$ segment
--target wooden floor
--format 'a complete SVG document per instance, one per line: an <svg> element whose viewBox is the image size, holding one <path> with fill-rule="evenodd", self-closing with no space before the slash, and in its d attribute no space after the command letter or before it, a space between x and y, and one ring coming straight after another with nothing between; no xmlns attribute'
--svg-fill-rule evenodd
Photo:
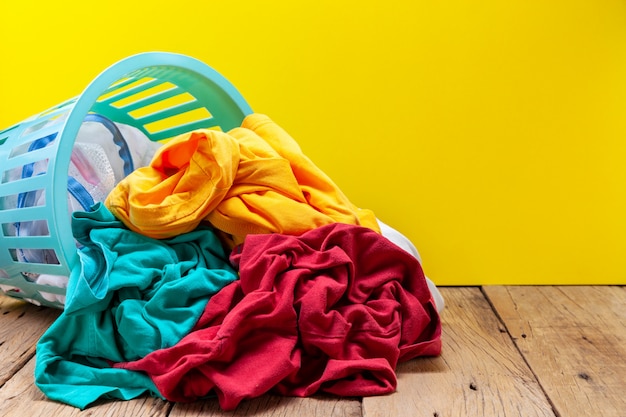
<svg viewBox="0 0 626 417"><path fill-rule="evenodd" d="M441 288L447 304L443 316L443 351L441 357L417 359L403 364L398 369L398 388L395 394L379 397L338 399L333 397L317 397L304 399L267 396L243 403L234 412L224 413L213 400L190 404L174 404L151 398L101 404L83 411L47 400L32 383L36 340L59 313L0 296L0 416L160 416L181 417L204 416L330 416L405 417L494 416L547 416L576 417L581 416L626 417L626 288L621 286L506 286Z"/></svg>

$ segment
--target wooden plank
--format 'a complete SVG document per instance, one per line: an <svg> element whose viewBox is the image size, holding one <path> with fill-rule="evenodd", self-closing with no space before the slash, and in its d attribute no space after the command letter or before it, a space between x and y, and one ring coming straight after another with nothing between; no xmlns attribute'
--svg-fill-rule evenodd
<svg viewBox="0 0 626 417"><path fill-rule="evenodd" d="M25 416L34 417L46 417L55 416L60 417L81 416L88 415L92 417L131 416L136 417L148 416L152 417L167 416L172 405L158 398L144 397L128 401L118 401L104 402L93 406L83 413L77 408L49 400L43 394L34 384L33 380L34 364L36 360L32 359L12 378L0 389L0 416L7 417L21 417Z"/></svg>
<svg viewBox="0 0 626 417"><path fill-rule="evenodd" d="M361 406L360 401L353 399L344 399L332 397L317 397L303 398L283 397L271 395L266 395L255 399L242 402L234 411L224 411L220 409L217 400L209 400L186 404L176 404L169 417L194 417L198 416L207 417L242 417L246 416L265 417L291 417L296 416L319 417L361 417Z"/></svg>
<svg viewBox="0 0 626 417"><path fill-rule="evenodd" d="M48 400L34 384L33 376L35 359L33 358L37 340L59 315L60 311L48 308L42 308L4 296L0 296L0 352L4 365L0 370L0 416L61 416L65 417L84 415L76 408ZM129 401L116 401L106 402L90 407L87 412L90 417L123 415L142 416L226 416L230 415L281 416L289 417L295 415L345 417L361 417L360 401L352 399L327 398L323 397L308 399L268 396L244 402L233 412L223 412L215 400L210 400L187 404L177 404L170 415L170 409L175 405L156 399L145 397Z"/></svg>
<svg viewBox="0 0 626 417"><path fill-rule="evenodd" d="M368 417L425 416L429 417L446 416L555 416L550 405L536 380L488 303L478 288L440 288L446 302L446 307L442 315L443 331L443 351L439 358L419 358L400 365L398 369L398 383L397 392L387 396L363 398L363 412Z"/></svg>
<svg viewBox="0 0 626 417"><path fill-rule="evenodd" d="M626 388L626 289L622 287L598 286L563 286L501 287L485 287L484 290L560 415L565 416L583 416L596 415L625 417L626 413L626 398L623 393Z"/></svg>
<svg viewBox="0 0 626 417"><path fill-rule="evenodd" d="M0 369L0 386L15 374L35 353L35 346L38 339L59 315L60 311L54 309L36 306L0 294L0 355L3 365Z"/></svg>

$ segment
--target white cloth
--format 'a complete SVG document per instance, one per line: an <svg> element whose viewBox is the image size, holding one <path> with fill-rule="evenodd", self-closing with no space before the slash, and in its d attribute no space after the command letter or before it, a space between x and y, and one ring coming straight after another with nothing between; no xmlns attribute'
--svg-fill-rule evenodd
<svg viewBox="0 0 626 417"><path fill-rule="evenodd" d="M37 284L50 286L55 287L63 288L67 288L68 281L68 277L64 276L45 274L40 274L36 280ZM48 292L40 291L41 296L45 299L51 302L57 302L65 306L66 296L64 295L54 294Z"/></svg>
<svg viewBox="0 0 626 417"><path fill-rule="evenodd" d="M395 244L417 258L421 265L422 262L421 257L416 247L408 238L398 231L390 226L384 223L379 219L377 219L382 235ZM445 305L444 299L439 290L431 279L426 276L426 280L430 291L437 308L438 312L440 312L444 309Z"/></svg>

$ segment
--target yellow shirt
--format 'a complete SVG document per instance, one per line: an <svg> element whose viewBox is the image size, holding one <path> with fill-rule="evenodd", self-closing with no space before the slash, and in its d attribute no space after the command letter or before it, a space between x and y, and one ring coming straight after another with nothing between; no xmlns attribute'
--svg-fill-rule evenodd
<svg viewBox="0 0 626 417"><path fill-rule="evenodd" d="M119 183L106 199L105 205L132 230L157 239L167 238L194 230L204 220L233 238L231 245L241 243L248 233L269 233L298 234L326 224L337 222L364 226L380 232L375 216L371 211L355 207L332 181L306 157L291 136L265 115L253 114L246 117L241 126L226 133L212 130L198 130L176 137L158 150L150 165L136 170Z"/></svg>

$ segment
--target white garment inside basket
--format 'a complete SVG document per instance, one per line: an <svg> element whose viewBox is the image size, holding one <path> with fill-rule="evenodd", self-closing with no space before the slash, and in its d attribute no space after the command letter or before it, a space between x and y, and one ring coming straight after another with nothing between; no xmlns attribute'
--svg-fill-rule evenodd
<svg viewBox="0 0 626 417"><path fill-rule="evenodd" d="M68 215L77 210L88 210L94 203L104 201L107 196L122 179L136 168L148 165L161 144L153 142L139 130L127 125L115 123L101 116L92 114L87 116L80 128L74 144L68 174ZM59 264L55 251L51 249L17 249L16 254L18 261L28 263ZM17 236L44 236L49 234L47 223L44 219L26 222L15 223L13 233ZM24 273L24 277L29 281L44 285L66 288L68 277L48 274ZM33 163L28 166L14 170L10 173L10 181L25 177L25 171L29 177L43 174L47 170L48 162L44 160ZM14 204L18 207L42 206L46 197L43 189L27 193L22 193ZM64 304L65 296L48 293L41 293L44 299ZM38 147L47 146L58 138L54 137ZM72 193L72 187L79 190Z"/></svg>

